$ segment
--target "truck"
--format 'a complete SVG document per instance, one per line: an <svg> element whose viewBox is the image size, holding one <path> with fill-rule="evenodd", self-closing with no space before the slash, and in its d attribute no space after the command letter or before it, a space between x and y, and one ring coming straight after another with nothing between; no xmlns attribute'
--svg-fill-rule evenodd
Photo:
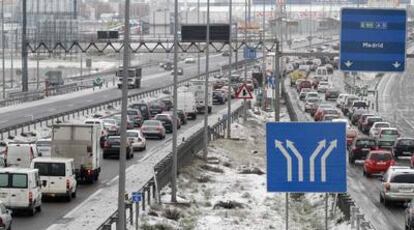
<svg viewBox="0 0 414 230"><path fill-rule="evenodd" d="M178 95L177 100L177 108L178 110L182 110L186 115L188 117L194 120L195 120L197 116L197 112L196 101L193 93L188 91L179 91L177 95Z"/></svg>
<svg viewBox="0 0 414 230"><path fill-rule="evenodd" d="M128 88L139 88L141 87L142 69L141 67L130 67L128 70ZM116 70L116 75L118 79L117 85L120 90L122 88L123 74L123 67L119 67L117 71Z"/></svg>
<svg viewBox="0 0 414 230"><path fill-rule="evenodd" d="M195 98L196 104L196 108L198 113L204 113L205 105L205 81L203 80L191 80L190 83L189 87L189 91L192 92ZM207 101L208 108L208 112L209 114L212 110L213 92L213 83L209 81L208 86L208 103Z"/></svg>
<svg viewBox="0 0 414 230"><path fill-rule="evenodd" d="M100 157L102 154L102 150L100 146L101 129L98 125L90 124L54 124L52 128L51 158L73 158L76 180L80 182L87 182L92 183L98 180L101 169L100 166Z"/></svg>

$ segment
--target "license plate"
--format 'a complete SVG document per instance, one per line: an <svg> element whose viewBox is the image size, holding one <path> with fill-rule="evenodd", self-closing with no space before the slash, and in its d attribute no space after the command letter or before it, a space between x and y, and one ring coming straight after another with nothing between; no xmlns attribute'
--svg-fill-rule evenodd
<svg viewBox="0 0 414 230"><path fill-rule="evenodd" d="M362 151L370 151L370 148L363 148Z"/></svg>
<svg viewBox="0 0 414 230"><path fill-rule="evenodd" d="M119 145L112 145L113 148L119 148L121 146Z"/></svg>
<svg viewBox="0 0 414 230"><path fill-rule="evenodd" d="M412 189L399 189L399 192L406 193L411 193L412 191Z"/></svg>
<svg viewBox="0 0 414 230"><path fill-rule="evenodd" d="M381 165L385 165L387 163L385 162L379 162L376 164Z"/></svg>

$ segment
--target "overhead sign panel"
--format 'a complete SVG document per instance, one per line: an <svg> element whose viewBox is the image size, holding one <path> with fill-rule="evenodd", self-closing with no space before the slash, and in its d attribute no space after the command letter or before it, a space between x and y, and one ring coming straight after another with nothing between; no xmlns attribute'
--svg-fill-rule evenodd
<svg viewBox="0 0 414 230"><path fill-rule="evenodd" d="M340 69L343 71L360 71L383 72L403 72L405 69L406 59L406 28L407 14L405 9L378 9L356 8L343 8L341 14L341 30L340 53Z"/></svg>
<svg viewBox="0 0 414 230"><path fill-rule="evenodd" d="M207 26L208 25L205 24L201 25L182 25L181 28L181 40L184 42L205 42L206 40L207 30ZM210 27L210 41L213 42L228 42L230 38L230 25L228 24L211 24Z"/></svg>
<svg viewBox="0 0 414 230"><path fill-rule="evenodd" d="M267 145L267 188L269 192L346 192L346 141L345 136L346 130L345 123L333 122L314 123L306 122L280 122L276 123L267 123L266 131Z"/></svg>

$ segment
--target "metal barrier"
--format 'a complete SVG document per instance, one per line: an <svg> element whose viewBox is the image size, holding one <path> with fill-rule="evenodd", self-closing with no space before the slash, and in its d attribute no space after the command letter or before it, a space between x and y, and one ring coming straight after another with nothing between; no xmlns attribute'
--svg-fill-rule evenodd
<svg viewBox="0 0 414 230"><path fill-rule="evenodd" d="M154 166L154 177L149 180L138 192L142 192L142 199L140 203L141 210L145 211L147 205L151 205L151 198L159 201L159 192L161 189L169 184L172 167L172 152ZM204 143L204 130L200 129L186 140L183 141L177 148L177 153L178 169L191 163L196 153L202 150ZM115 211L103 224L96 229L99 230L109 230L116 229L115 224L117 221L118 211ZM219 130L225 127L227 119L221 119L216 123L209 127L209 134L210 138L209 141L213 140ZM131 225L133 222L133 215L132 204L129 199L126 199L126 207L125 211L127 215L127 220ZM231 113L230 123L236 120L240 117L243 110L243 105L242 105Z"/></svg>

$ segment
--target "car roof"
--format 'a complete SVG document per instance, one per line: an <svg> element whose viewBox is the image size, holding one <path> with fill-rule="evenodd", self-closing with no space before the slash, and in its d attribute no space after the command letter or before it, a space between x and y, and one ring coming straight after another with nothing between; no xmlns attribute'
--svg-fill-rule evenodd
<svg viewBox="0 0 414 230"><path fill-rule="evenodd" d="M396 141L401 140L414 140L414 138L412 137L400 137L396 139L398 140Z"/></svg>
<svg viewBox="0 0 414 230"><path fill-rule="evenodd" d="M52 157L38 157L31 160L34 162L50 162L54 163L65 162L70 162L74 160L73 158L68 158Z"/></svg>
<svg viewBox="0 0 414 230"><path fill-rule="evenodd" d="M388 170L389 171L393 173L414 173L414 169L413 169L408 166L390 166Z"/></svg>
<svg viewBox="0 0 414 230"><path fill-rule="evenodd" d="M355 139L358 140L374 140L375 142L375 138L366 136L359 136Z"/></svg>
<svg viewBox="0 0 414 230"><path fill-rule="evenodd" d="M368 153L373 154L391 154L391 151L389 150L380 149L378 150L372 150Z"/></svg>
<svg viewBox="0 0 414 230"><path fill-rule="evenodd" d="M0 173L29 173L38 171L38 169L26 168L7 167L5 168L0 168Z"/></svg>
<svg viewBox="0 0 414 230"><path fill-rule="evenodd" d="M381 132L383 130L394 130L398 131L398 129L393 127L383 127L385 128L380 128Z"/></svg>

